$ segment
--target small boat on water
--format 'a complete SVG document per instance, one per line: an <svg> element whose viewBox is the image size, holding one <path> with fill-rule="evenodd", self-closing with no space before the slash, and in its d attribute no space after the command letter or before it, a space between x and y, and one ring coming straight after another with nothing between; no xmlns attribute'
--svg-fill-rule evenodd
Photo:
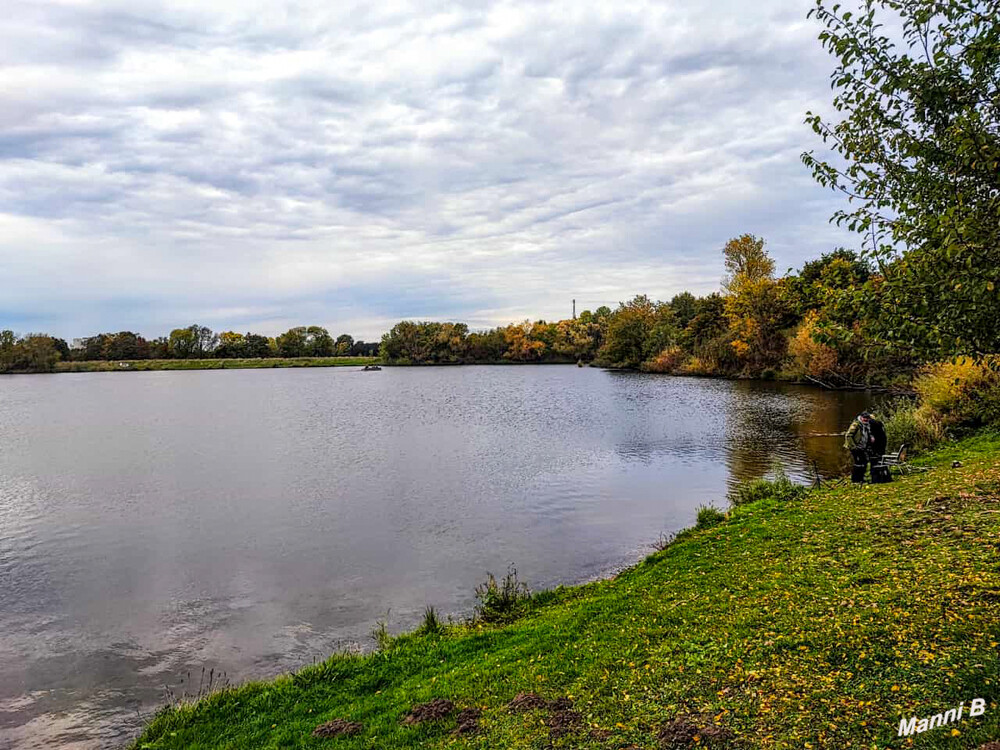
<svg viewBox="0 0 1000 750"><path fill-rule="evenodd" d="M363 371L381 371L382 368L378 365L365 365L363 369Z"/></svg>

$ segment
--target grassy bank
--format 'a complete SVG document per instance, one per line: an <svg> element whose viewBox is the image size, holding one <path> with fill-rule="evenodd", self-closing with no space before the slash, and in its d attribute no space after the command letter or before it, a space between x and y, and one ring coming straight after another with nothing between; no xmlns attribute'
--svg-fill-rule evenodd
<svg viewBox="0 0 1000 750"><path fill-rule="evenodd" d="M200 359L159 359L116 361L69 361L56 363L54 372L87 372L177 370L234 369L309 367L361 366L376 363L380 360L375 357L301 357L297 358Z"/></svg>
<svg viewBox="0 0 1000 750"><path fill-rule="evenodd" d="M199 702L170 708L158 715L135 745L139 748L548 748L740 747L745 748L973 748L1000 737L1000 657L1000 436L991 433L950 445L924 459L933 470L879 486L823 488L785 504L769 498L735 508L718 524L684 533L674 543L614 579L537 595L518 619L503 626L466 625L396 638L370 656L337 656L297 674L226 690ZM907 739L895 738L901 716L928 716L966 702L965 720ZM483 712L465 714L462 734L454 711L441 720L407 724L401 721L414 704L440 698ZM314 728L335 718L349 722L331 728L357 732L330 738L313 737ZM968 706L973 698L987 698L986 714L969 719ZM539 695L521 699L519 712L508 706L519 692Z"/></svg>

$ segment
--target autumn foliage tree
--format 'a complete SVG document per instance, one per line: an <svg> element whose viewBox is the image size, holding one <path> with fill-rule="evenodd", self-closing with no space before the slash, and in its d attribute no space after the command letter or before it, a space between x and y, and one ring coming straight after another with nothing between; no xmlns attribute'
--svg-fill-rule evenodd
<svg viewBox="0 0 1000 750"><path fill-rule="evenodd" d="M837 351L831 346L822 342L818 326L819 314L816 310L811 310L806 315L789 343L789 350L798 372L811 379L823 381L839 376L838 359Z"/></svg>
<svg viewBox="0 0 1000 750"><path fill-rule="evenodd" d="M214 354L218 358L241 358L246 356L246 343L244 335L233 331L227 331L219 334L219 342Z"/></svg>
<svg viewBox="0 0 1000 750"><path fill-rule="evenodd" d="M539 362L546 350L546 343L532 335L537 325L527 320L521 323L510 325L503 329L506 348L504 355L505 359L516 362Z"/></svg>
<svg viewBox="0 0 1000 750"><path fill-rule="evenodd" d="M53 370L55 366L63 357L61 350L65 351L65 342L46 334L29 334L19 338L11 330L2 330L0 334L0 372L48 372Z"/></svg>
<svg viewBox="0 0 1000 750"><path fill-rule="evenodd" d="M725 292L725 309L732 337L731 346L750 374L758 374L764 370L778 367L785 353L787 342L782 330L792 323L780 283L774 279L774 262L765 249L765 240L748 234L729 240L723 249L725 267L727 272L722 285Z"/></svg>
<svg viewBox="0 0 1000 750"><path fill-rule="evenodd" d="M603 344L598 354L601 361L616 366L637 367L644 361L658 354L675 343L677 332L672 311L667 304L650 300L646 295L638 295L628 302L620 305L609 318Z"/></svg>
<svg viewBox="0 0 1000 750"><path fill-rule="evenodd" d="M723 249L724 263L726 274L722 283L722 290L729 295L737 294L744 285L768 279L773 279L775 268L774 260L766 252L764 240L751 234L744 234L727 242Z"/></svg>

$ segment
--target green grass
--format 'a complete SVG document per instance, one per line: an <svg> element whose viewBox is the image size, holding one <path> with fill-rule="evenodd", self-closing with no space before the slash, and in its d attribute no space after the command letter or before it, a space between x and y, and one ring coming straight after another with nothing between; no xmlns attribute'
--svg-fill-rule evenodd
<svg viewBox="0 0 1000 750"><path fill-rule="evenodd" d="M1000 657L1000 435L986 434L947 447L923 460L932 470L885 485L827 487L790 500L760 499L734 508L717 525L683 532L671 545L613 579L533 596L520 618L511 624L447 626L389 640L378 654L337 656L293 675L228 689L198 702L169 707L157 715L134 746L138 748L575 748L673 747L657 740L659 730L681 716L698 725L726 727L741 748L879 748L912 746L895 735L901 716L928 716L980 696L990 703L985 715L915 736L915 748L971 748L1000 737ZM454 718L410 727L400 721L413 704L435 698L483 709L480 735L453 736ZM505 706L521 690L572 700L583 724L553 740L545 710L513 715ZM363 723L356 736L322 739L310 736L316 726L335 717ZM679 747L705 747L700 737Z"/></svg>
<svg viewBox="0 0 1000 750"><path fill-rule="evenodd" d="M82 372L174 370L235 369L310 367L358 366L379 363L379 357L301 357L297 358L202 359L170 359L126 360L127 367L122 367L120 361L76 361L60 362L56 364L56 372Z"/></svg>

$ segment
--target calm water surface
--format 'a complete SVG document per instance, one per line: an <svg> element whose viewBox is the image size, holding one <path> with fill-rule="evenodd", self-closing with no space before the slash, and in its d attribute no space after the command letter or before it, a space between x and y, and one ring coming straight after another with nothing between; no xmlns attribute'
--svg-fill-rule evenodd
<svg viewBox="0 0 1000 750"><path fill-rule="evenodd" d="M639 559L660 534L690 526L700 503L723 504L727 488L738 479L762 475L776 457L800 480L840 471L839 439L809 435L841 431L868 402L863 394L826 392L788 385L678 378L551 366L388 369L372 374L346 368L326 369L32 375L0 377L0 748L115 748L133 737L141 719L191 672L196 688L203 667L226 672L232 682L291 670L353 644L366 644L377 619L397 630L414 627L428 603L445 613L467 614L484 571L502 572L511 561L534 589L592 578Z"/></svg>

